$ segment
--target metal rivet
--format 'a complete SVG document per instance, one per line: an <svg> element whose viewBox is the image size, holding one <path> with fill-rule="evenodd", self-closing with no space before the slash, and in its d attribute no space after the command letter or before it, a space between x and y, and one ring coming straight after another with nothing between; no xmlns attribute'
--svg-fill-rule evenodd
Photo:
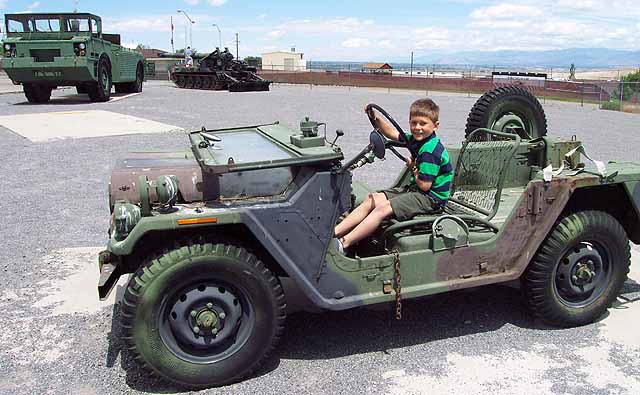
<svg viewBox="0 0 640 395"><path fill-rule="evenodd" d="M213 306L214 305L210 302L206 304L207 308L211 309Z"/></svg>
<svg viewBox="0 0 640 395"><path fill-rule="evenodd" d="M225 319L226 318L226 314L223 312L222 311L219 315L220 320L221 319Z"/></svg>
<svg viewBox="0 0 640 395"><path fill-rule="evenodd" d="M212 330L212 334L214 334L214 335L218 333L218 329L217 328L213 328Z"/></svg>
<svg viewBox="0 0 640 395"><path fill-rule="evenodd" d="M194 333L198 333L200 332L200 328L196 326L196 327L193 328Z"/></svg>
<svg viewBox="0 0 640 395"><path fill-rule="evenodd" d="M190 314L192 317L196 317L197 313L194 309L193 312L192 310Z"/></svg>

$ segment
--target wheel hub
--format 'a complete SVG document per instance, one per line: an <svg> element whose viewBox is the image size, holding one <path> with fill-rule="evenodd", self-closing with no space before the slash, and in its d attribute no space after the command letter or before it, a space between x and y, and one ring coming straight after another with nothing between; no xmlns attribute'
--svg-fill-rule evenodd
<svg viewBox="0 0 640 395"><path fill-rule="evenodd" d="M593 244L589 242L581 242L572 248L562 259L558 264L555 279L555 287L559 297L568 305L582 306L587 304L596 299L603 290L607 282L610 275L610 269L606 255L602 255L598 248Z"/></svg>

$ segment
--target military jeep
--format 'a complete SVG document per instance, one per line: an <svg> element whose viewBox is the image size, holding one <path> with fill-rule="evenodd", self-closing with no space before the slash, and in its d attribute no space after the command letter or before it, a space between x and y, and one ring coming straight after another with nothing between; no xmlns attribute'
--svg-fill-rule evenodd
<svg viewBox="0 0 640 395"><path fill-rule="evenodd" d="M540 103L529 92L517 87L502 87L484 94L474 106L467 121L466 139L460 146L447 146L455 171L450 200L441 212L401 222L390 219L377 232L343 255L333 243L334 225L371 192L365 185L352 181L352 170L380 159L389 151L402 158L401 144L383 139L374 120L369 141L358 155L346 161L335 140L321 132L322 124L305 119L296 132L277 123L218 130L203 129L189 133L191 147L187 151L134 153L117 164L110 181L111 224L107 249L100 254L99 297L105 299L119 277L133 272L120 305L124 339L135 359L155 373L187 388L224 385L245 378L266 360L282 334L288 304L298 301L300 292L310 309L339 310L385 303L395 307L390 317L402 318L401 300L468 288L519 280L532 314L548 324L564 327L587 325L600 317L618 295L630 267L630 241L640 243L640 163L583 164L587 152L576 139L566 141L546 135L546 119ZM399 130L397 123L381 107L371 104L368 111L377 111ZM398 175L396 187L410 182L408 170Z"/></svg>
<svg viewBox="0 0 640 395"><path fill-rule="evenodd" d="M2 42L3 50L2 67L15 84L22 84L26 99L32 103L43 103L49 101L52 90L60 86L75 86L78 93L88 94L91 100L97 102L108 101L114 85L116 92L128 93L141 92L144 78L143 58L141 53L120 46L120 35L102 33L102 19L94 14L80 13L30 13L26 14L5 14L6 39Z"/></svg>

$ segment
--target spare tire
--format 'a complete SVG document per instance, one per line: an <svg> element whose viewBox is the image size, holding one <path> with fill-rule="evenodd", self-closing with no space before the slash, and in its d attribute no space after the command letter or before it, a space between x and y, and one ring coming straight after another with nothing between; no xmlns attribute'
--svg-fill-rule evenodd
<svg viewBox="0 0 640 395"><path fill-rule="evenodd" d="M517 86L504 86L488 91L478 99L472 108L467 119L465 131L465 138L477 128L486 128L507 133L517 133L524 139L535 139L547 135L547 122L545 113L540 103L534 95L527 90Z"/></svg>

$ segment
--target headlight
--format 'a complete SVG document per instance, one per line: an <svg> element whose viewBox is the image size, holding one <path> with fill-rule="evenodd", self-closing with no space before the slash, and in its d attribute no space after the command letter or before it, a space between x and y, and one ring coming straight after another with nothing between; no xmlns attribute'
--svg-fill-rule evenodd
<svg viewBox="0 0 640 395"><path fill-rule="evenodd" d="M116 240L120 241L125 239L133 229L141 217L141 212L139 207L132 204L120 201L116 203L112 217L112 236L114 236Z"/></svg>
<svg viewBox="0 0 640 395"><path fill-rule="evenodd" d="M80 43L78 46L80 50L84 50L86 47L87 46L83 43Z"/></svg>
<svg viewBox="0 0 640 395"><path fill-rule="evenodd" d="M5 44L4 45L4 49L8 51L11 50L11 45L7 43Z"/></svg>

